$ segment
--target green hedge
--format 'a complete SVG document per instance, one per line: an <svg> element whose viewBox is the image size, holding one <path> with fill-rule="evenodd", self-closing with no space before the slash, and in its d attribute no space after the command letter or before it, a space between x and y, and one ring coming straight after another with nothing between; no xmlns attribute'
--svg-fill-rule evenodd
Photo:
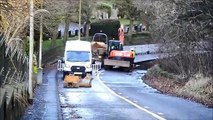
<svg viewBox="0 0 213 120"><path fill-rule="evenodd" d="M92 37L95 33L99 33L101 31L106 34L108 34L106 35L110 38L109 39L115 38L116 39L118 39L118 30L120 26L120 21L118 20L101 20L99 21L98 21L91 23L91 27L90 34Z"/></svg>
<svg viewBox="0 0 213 120"><path fill-rule="evenodd" d="M132 37L130 38L128 34L125 34L125 40L124 45L136 45L149 44L153 44L154 41L153 40L150 33L148 32L136 32L138 33L133 33Z"/></svg>
<svg viewBox="0 0 213 120"><path fill-rule="evenodd" d="M132 36L133 38L138 37L147 37L145 36L150 37L151 37L151 36L150 32L136 32L138 33L133 33Z"/></svg>

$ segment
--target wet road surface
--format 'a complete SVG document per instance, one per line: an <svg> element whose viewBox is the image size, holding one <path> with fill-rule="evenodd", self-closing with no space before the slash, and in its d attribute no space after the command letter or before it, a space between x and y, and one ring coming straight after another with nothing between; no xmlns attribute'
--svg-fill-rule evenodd
<svg viewBox="0 0 213 120"><path fill-rule="evenodd" d="M146 71L134 71L130 73L113 70L111 71L101 71L98 75L94 77L92 84L92 88L63 88L62 74L60 73L57 74L57 79L59 82L58 86L59 88L59 94L62 117L65 120L75 119L86 120L144 120L153 120L158 119L165 120L163 119L174 120L212 120L213 116L213 108L207 108L203 105L180 98L162 94L156 90L148 86L142 82L141 77Z"/></svg>
<svg viewBox="0 0 213 120"><path fill-rule="evenodd" d="M135 102L138 105L152 112L161 116L166 119L171 120L177 119L180 120L212 120L213 118L213 109L211 108L207 108L204 106L200 104L186 100L181 98L169 96L167 95L161 94L156 90L152 88L151 88L142 82L141 77L145 72L146 71L134 71L131 73L122 72L114 70L115 71L105 71L100 75L100 79L111 89L116 93L119 95L124 97L131 101Z"/></svg>
<svg viewBox="0 0 213 120"><path fill-rule="evenodd" d="M61 107L62 117L65 120L75 119L92 120L154 120L159 118L148 113L143 111L144 110L139 109L135 106L127 102L113 94L109 92L109 90L97 79L95 77L92 83L92 88L63 88L63 82L61 79L61 74L58 74L59 84L59 94L61 103Z"/></svg>

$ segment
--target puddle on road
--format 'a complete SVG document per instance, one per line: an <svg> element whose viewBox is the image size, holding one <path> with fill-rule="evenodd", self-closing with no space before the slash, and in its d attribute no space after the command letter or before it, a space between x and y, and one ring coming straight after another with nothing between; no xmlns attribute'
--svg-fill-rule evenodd
<svg viewBox="0 0 213 120"><path fill-rule="evenodd" d="M134 72L138 73L136 74L144 74L148 72L145 70L138 70Z"/></svg>
<svg viewBox="0 0 213 120"><path fill-rule="evenodd" d="M65 95L61 93L59 94L60 100L60 104L61 112L63 120L77 119L81 119L82 117L76 112L79 111L75 109L79 106L76 104L69 104L67 99Z"/></svg>
<svg viewBox="0 0 213 120"><path fill-rule="evenodd" d="M77 113L78 110L67 108L62 108L62 114L63 120L69 120L73 119L71 120L75 119L79 119L84 118Z"/></svg>
<svg viewBox="0 0 213 120"><path fill-rule="evenodd" d="M160 93L158 90L153 88L149 86L143 82L142 78L145 74L147 71L145 70L135 70L137 71L133 71L133 76L135 76L137 80L138 83L140 83L140 85L142 88L143 89L138 91L138 92L145 93Z"/></svg>

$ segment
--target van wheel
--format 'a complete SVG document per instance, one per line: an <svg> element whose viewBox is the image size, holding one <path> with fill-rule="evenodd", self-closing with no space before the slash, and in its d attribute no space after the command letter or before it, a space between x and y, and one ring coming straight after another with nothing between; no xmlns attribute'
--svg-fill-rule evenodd
<svg viewBox="0 0 213 120"><path fill-rule="evenodd" d="M84 73L80 76L83 78L85 78L87 74L85 73Z"/></svg>
<svg viewBox="0 0 213 120"><path fill-rule="evenodd" d="M91 75L92 75L92 71L91 71L89 72L87 73Z"/></svg>

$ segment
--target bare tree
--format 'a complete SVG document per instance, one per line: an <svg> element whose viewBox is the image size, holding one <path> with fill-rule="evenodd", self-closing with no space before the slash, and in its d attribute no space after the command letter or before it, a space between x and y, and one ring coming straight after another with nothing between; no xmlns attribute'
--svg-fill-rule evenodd
<svg viewBox="0 0 213 120"><path fill-rule="evenodd" d="M140 10L140 13L139 20L146 26L147 30L151 31L151 29L150 28L153 21L156 20L157 15L157 11L158 12L156 7L159 7L154 5L154 1L157 1L155 0L133 0L133 3L135 7ZM160 6L163 8L166 6Z"/></svg>
<svg viewBox="0 0 213 120"><path fill-rule="evenodd" d="M86 24L86 37L88 40L89 34L89 29L90 25L93 15L93 11L95 7L94 1L95 2L98 0L83 0L82 9L82 18L84 22L85 20Z"/></svg>
<svg viewBox="0 0 213 120"><path fill-rule="evenodd" d="M23 43L23 39L21 39L25 36L22 34L24 31L25 26L26 26L29 19L28 7L28 3L27 0L24 0L19 2L15 1L16 0L10 1L8 0L8 6L4 7L6 8L1 9L1 29L0 29L4 36L3 40L5 41L8 50L5 51L9 51L9 49L14 52L20 51L21 50L23 51L23 49L20 45L16 45L17 42ZM24 53L22 52L20 52L20 53Z"/></svg>
<svg viewBox="0 0 213 120"><path fill-rule="evenodd" d="M58 28L59 24L63 21L64 13L64 6L66 6L67 2L63 0L45 0L44 4L42 5L44 5L44 9L48 10L51 13L48 16L44 17L44 25L48 30L50 34L51 37L52 35L52 41L51 39L52 43L51 46L54 47L56 46L56 41L58 33Z"/></svg>
<svg viewBox="0 0 213 120"><path fill-rule="evenodd" d="M79 1L77 0L65 0L66 4L67 3L65 7L64 5L64 20L65 26L64 35L63 39L64 37L64 43L67 41L68 37L69 26L71 21L77 21L78 17L77 18L78 14L77 16L78 10L78 5Z"/></svg>
<svg viewBox="0 0 213 120"><path fill-rule="evenodd" d="M213 34L211 33L213 27L212 22L213 24L213 12L212 8L213 4L210 0L163 0L165 1L159 0L149 0L151 1L143 0L135 0L135 3L141 2L141 4L135 4L139 9L145 9L149 11L153 6L152 12L156 19L149 20L153 22L151 23L153 31L152 32L153 36L158 43L162 43L161 50L172 53L172 57L167 60L166 64L172 66L173 71L181 75L185 78L188 78L192 76L197 73L200 73L206 75L212 74L212 51L210 46L208 45L212 43Z"/></svg>

